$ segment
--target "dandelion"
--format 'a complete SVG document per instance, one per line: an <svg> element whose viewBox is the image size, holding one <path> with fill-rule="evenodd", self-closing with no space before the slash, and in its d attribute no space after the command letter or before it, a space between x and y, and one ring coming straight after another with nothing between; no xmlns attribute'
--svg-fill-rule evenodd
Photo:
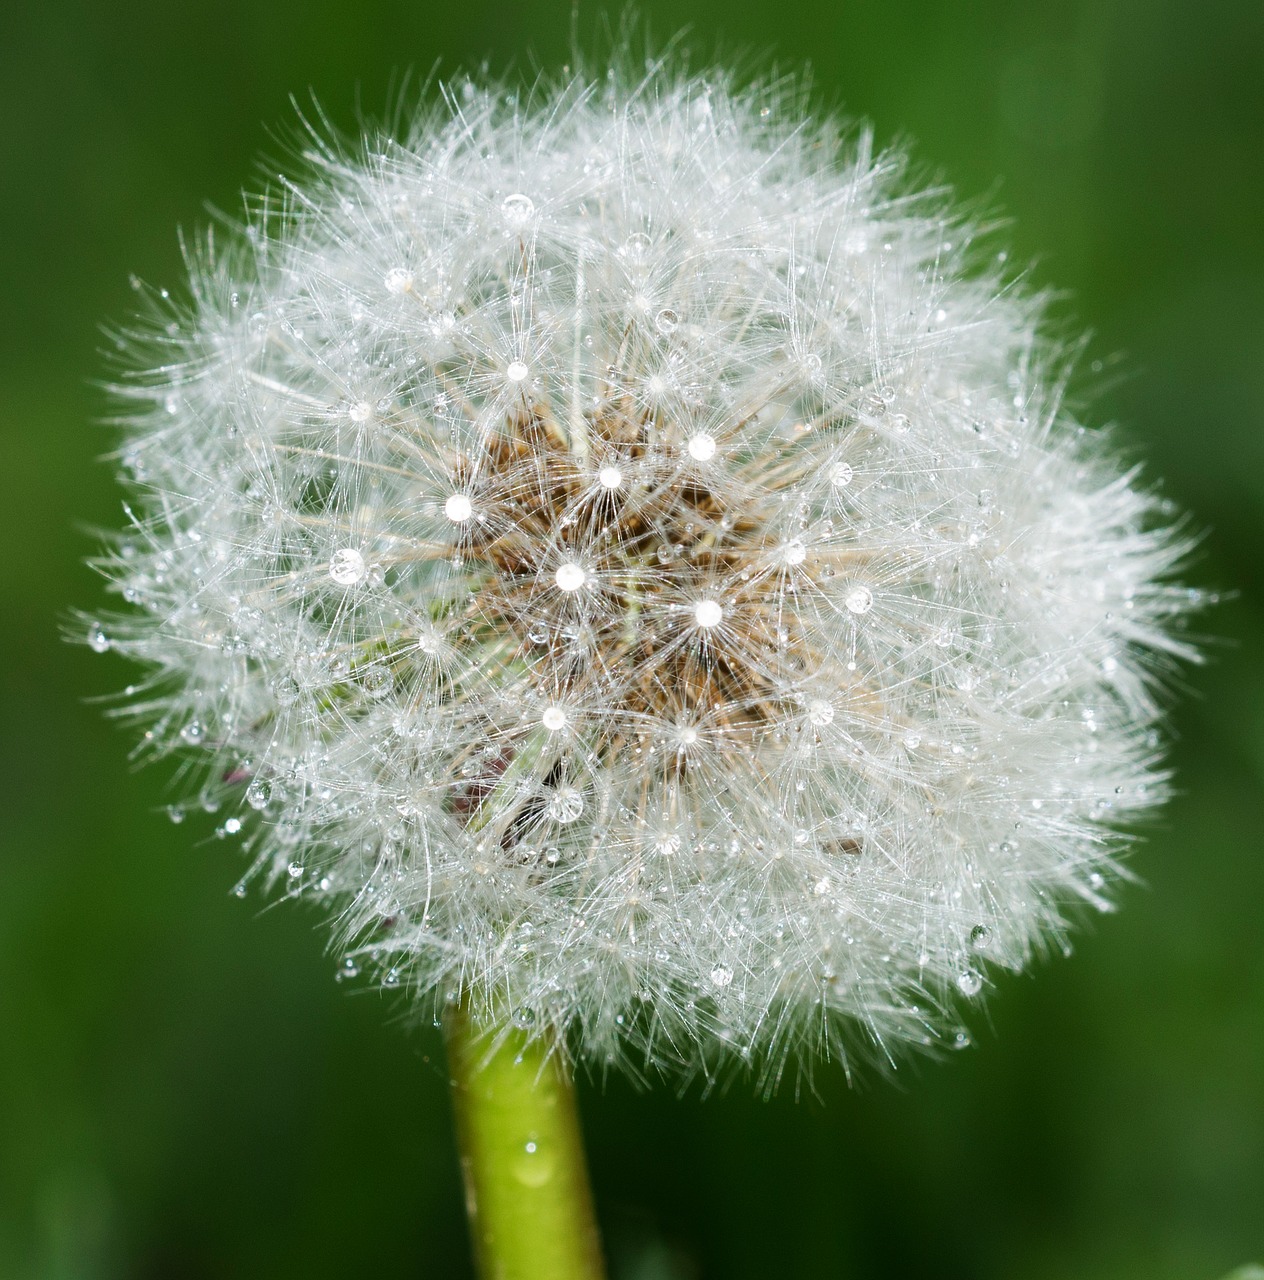
<svg viewBox="0 0 1264 1280"><path fill-rule="evenodd" d="M229 247L210 238L191 266L191 300L159 318L155 368L126 382L131 521L102 564L129 609L88 634L152 670L137 714L151 754L197 752L202 802L231 810L252 860L246 880L327 905L346 966L410 990L420 1011L457 1007L478 1026L517 1026L524 1044L554 1032L581 1058L705 1072L745 1062L774 1082L790 1052L853 1061L970 1042L961 1024L998 969L1017 969L1064 934L1079 905L1109 911L1127 825L1163 798L1155 685L1173 659L1194 656L1174 631L1196 599L1169 579L1188 545L1101 432L1080 428L1063 403L1065 355L1040 337L1041 310L940 193L909 191L899 157L805 120L794 88L679 76L659 67L641 81L576 79L509 100L501 87L457 86L402 138L372 137L356 150L312 136L301 179L255 205Z"/></svg>

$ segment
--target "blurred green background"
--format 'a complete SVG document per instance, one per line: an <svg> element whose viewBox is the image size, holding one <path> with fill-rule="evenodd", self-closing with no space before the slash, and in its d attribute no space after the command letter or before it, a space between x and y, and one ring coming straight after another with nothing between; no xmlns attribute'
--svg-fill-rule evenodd
<svg viewBox="0 0 1264 1280"><path fill-rule="evenodd" d="M915 138L918 162L1013 218L1008 245L1094 334L1081 387L1103 383L1090 416L1112 421L1207 537L1192 579L1237 593L1204 623L1219 638L1171 714L1180 793L1138 852L1125 911L1079 934L1075 956L1001 984L972 1050L851 1092L828 1065L816 1071L817 1095L756 1101L742 1083L713 1098L592 1081L582 1093L596 1189L615 1280L775 1276L1207 1280L1264 1253L1264 608L1258 567L1264 559L1264 7L1256 0L1105 0L1095 3L650 0L642 8L660 39L691 23L693 48L812 64L817 101L874 120L880 139ZM566 61L570 3L288 3L53 0L10 6L0 20L0 414L4 492L3 822L0 873L0 1276L3 1280L469 1276L438 1039L402 1028L390 1000L337 987L316 919L230 896L240 865L205 823L168 824L163 772L130 770L127 738L87 702L131 678L121 661L59 643L66 607L100 605L84 524L117 525L120 496L105 465L100 321L128 317L130 271L159 286L181 281L175 228L203 223L206 201L231 210L309 86L340 126L383 109L403 70ZM580 29L593 34L602 10L585 0Z"/></svg>

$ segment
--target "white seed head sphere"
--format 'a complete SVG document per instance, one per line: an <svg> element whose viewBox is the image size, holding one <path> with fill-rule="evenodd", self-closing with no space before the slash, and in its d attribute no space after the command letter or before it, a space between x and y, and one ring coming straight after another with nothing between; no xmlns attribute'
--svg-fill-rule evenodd
<svg viewBox="0 0 1264 1280"><path fill-rule="evenodd" d="M1059 401L1060 359L1038 336L1039 313L941 199L902 187L899 160L802 120L796 92L658 72L642 83L574 80L520 102L468 85L399 138L319 150L280 208L262 204L230 251L207 243L186 306L159 319L157 370L127 382L133 420L125 451L136 521L102 561L129 609L90 633L156 672L137 713L157 753L197 750L206 804L226 806L254 859L248 878L328 903L340 950L424 1006L457 994L488 1015L526 1008L599 1062L624 1054L704 1072L739 1058L775 1073L790 1049L887 1058L907 1046L951 1045L991 966L1015 969L1063 932L1076 904L1108 908L1125 824L1160 799L1155 675L1189 647L1172 636L1192 598L1169 579L1184 548L1100 434L1079 428Z"/></svg>

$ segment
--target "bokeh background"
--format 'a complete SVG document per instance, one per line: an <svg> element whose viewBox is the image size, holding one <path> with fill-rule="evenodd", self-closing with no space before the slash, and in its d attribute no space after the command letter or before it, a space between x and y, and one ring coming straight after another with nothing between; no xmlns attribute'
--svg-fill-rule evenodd
<svg viewBox="0 0 1264 1280"><path fill-rule="evenodd" d="M922 0L644 0L643 13L660 39L690 23L692 48L813 71L817 102L874 120L880 140L915 138L918 163L1014 221L1003 237L1037 284L1066 290L1056 315L1093 329L1080 386L1206 536L1191 579L1231 594L1203 624L1216 637L1171 714L1180 794L1138 850L1125 910L1080 932L1074 957L1001 983L969 1051L849 1090L830 1067L816 1071L816 1093L760 1101L740 1082L717 1097L588 1081L581 1098L614 1280L933 1276L940 1280L1210 1280L1264 1252L1264 527L1264 14L1258 0ZM130 271L161 287L181 281L175 227L203 224L206 203L232 210L310 88L339 126L384 109L405 70L557 66L568 58L568 1L190 0L51 0L7 6L0 20L0 633L7 650L0 668L0 1275L7 1280L200 1280L215 1277L469 1277L463 1217L437 1035L404 1029L390 1000L336 986L318 920L231 897L239 859L194 818L175 828L163 816L165 776L129 768L127 738L89 701L130 679L121 661L59 642L68 605L99 606L86 525L117 525L120 501L104 453L101 321L128 317ZM603 10L583 0L580 29L593 44Z"/></svg>

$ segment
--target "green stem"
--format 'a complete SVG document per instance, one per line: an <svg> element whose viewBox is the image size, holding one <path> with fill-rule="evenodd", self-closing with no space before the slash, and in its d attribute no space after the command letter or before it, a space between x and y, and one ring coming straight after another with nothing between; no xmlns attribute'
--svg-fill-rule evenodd
<svg viewBox="0 0 1264 1280"><path fill-rule="evenodd" d="M462 1004L447 1011L445 1026L457 1135L473 1242L481 1280L602 1280L604 1272L581 1139L574 1089L563 1055L549 1035L512 1029L491 1034L476 1025Z"/></svg>

